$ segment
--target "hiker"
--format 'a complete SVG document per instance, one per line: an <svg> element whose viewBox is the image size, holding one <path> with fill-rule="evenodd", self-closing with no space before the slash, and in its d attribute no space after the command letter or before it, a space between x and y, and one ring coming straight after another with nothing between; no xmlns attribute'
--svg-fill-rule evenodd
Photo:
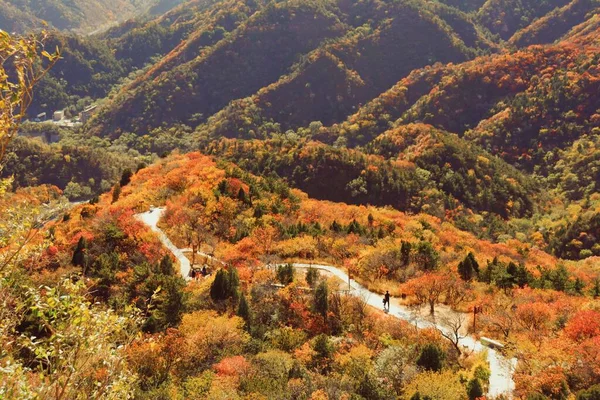
<svg viewBox="0 0 600 400"><path fill-rule="evenodd" d="M389 311L390 303L390 296L389 291L386 291L383 301L384 305L384 309L386 309L386 304L387 306L387 311Z"/></svg>
<svg viewBox="0 0 600 400"><path fill-rule="evenodd" d="M206 265L203 265L201 272L204 277L206 277L208 274L207 270Z"/></svg>

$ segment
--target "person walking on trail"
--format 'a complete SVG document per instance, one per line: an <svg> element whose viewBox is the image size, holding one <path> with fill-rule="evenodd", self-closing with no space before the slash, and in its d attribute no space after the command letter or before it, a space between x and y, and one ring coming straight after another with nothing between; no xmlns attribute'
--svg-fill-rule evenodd
<svg viewBox="0 0 600 400"><path fill-rule="evenodd" d="M386 291L383 301L384 305L384 310L386 310L386 306L387 306L387 310L389 313L390 303L390 296L389 291Z"/></svg>

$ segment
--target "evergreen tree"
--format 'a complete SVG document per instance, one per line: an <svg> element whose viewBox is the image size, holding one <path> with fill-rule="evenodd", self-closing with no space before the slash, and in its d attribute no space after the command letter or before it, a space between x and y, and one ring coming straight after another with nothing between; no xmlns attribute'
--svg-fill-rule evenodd
<svg viewBox="0 0 600 400"><path fill-rule="evenodd" d="M158 314L164 322L164 327L173 327L178 325L181 321L181 315L184 309L185 303L185 291L184 293L185 281L180 277L169 276L161 285L162 290L161 293L162 300L158 308Z"/></svg>
<svg viewBox="0 0 600 400"><path fill-rule="evenodd" d="M467 392L469 400L475 400L479 398L483 397L484 393L483 392L483 388L478 378L474 378L468 382L467 387Z"/></svg>
<svg viewBox="0 0 600 400"><path fill-rule="evenodd" d="M364 399L375 400L381 399L385 399L386 397L383 391L380 387L378 382L371 374L367 373L361 381L358 387L358 392Z"/></svg>
<svg viewBox="0 0 600 400"><path fill-rule="evenodd" d="M553 273L551 279L553 288L558 291L565 291L567 287L569 280L569 273L564 265L560 265Z"/></svg>
<svg viewBox="0 0 600 400"><path fill-rule="evenodd" d="M594 282L594 285L592 289L592 295L595 299L600 297L600 279L596 279Z"/></svg>
<svg viewBox="0 0 600 400"><path fill-rule="evenodd" d="M237 302L239 294L239 289L240 283L237 268L230 266L228 270L228 296L234 299L234 305L236 301Z"/></svg>
<svg viewBox="0 0 600 400"><path fill-rule="evenodd" d="M585 286L585 284L578 276L575 280L575 281L573 284L573 290L576 295L583 295Z"/></svg>
<svg viewBox="0 0 600 400"><path fill-rule="evenodd" d="M174 275L173 261L172 260L168 255L165 255L161 260L159 266L159 270L161 274L166 275Z"/></svg>
<svg viewBox="0 0 600 400"><path fill-rule="evenodd" d="M526 285L530 285L532 280L532 276L531 275L523 263L520 263L517 269L516 278L516 283L520 288L524 288Z"/></svg>
<svg viewBox="0 0 600 400"><path fill-rule="evenodd" d="M469 281L479 274L479 266L472 252L469 252L465 259L459 263L458 268L458 272L461 278L466 281Z"/></svg>
<svg viewBox="0 0 600 400"><path fill-rule="evenodd" d="M237 197L238 197L238 200L245 204L247 204L249 203L248 198L244 189L240 187Z"/></svg>
<svg viewBox="0 0 600 400"><path fill-rule="evenodd" d="M314 300L313 307L315 312L318 313L324 317L326 317L329 309L328 296L328 287L326 281L321 281L315 290L314 295Z"/></svg>
<svg viewBox="0 0 600 400"><path fill-rule="evenodd" d="M577 393L577 395L576 400L600 400L600 384L598 384L590 387Z"/></svg>
<svg viewBox="0 0 600 400"><path fill-rule="evenodd" d="M437 345L433 344L428 344L423 347L417 361L417 365L423 369L431 371L438 372L442 369L443 363L445 356L443 352Z"/></svg>
<svg viewBox="0 0 600 400"><path fill-rule="evenodd" d="M114 186L112 194L112 203L114 204L119 199L121 192L121 185L118 183L117 182Z"/></svg>
<svg viewBox="0 0 600 400"><path fill-rule="evenodd" d="M237 268L233 267L230 266L228 270L228 293L231 297L232 296L236 293L238 289L240 284L238 270L237 272Z"/></svg>
<svg viewBox="0 0 600 400"><path fill-rule="evenodd" d="M278 266L277 273L277 277L281 284L286 285L286 286L292 283L293 282L295 273L293 265L288 263L284 265Z"/></svg>
<svg viewBox="0 0 600 400"><path fill-rule="evenodd" d="M510 276L510 281L513 286L517 283L518 269L517 265L512 261L510 261L506 269L507 274Z"/></svg>
<svg viewBox="0 0 600 400"><path fill-rule="evenodd" d="M333 353L333 348L329 340L329 337L325 334L320 334L314 338L313 349L317 354L317 357L321 359L326 359L331 357Z"/></svg>
<svg viewBox="0 0 600 400"><path fill-rule="evenodd" d="M85 250L87 247L87 243L86 239L82 236L81 236L77 244L73 254L72 260L72 264L76 266L81 266L82 268L85 264Z"/></svg>
<svg viewBox="0 0 600 400"><path fill-rule="evenodd" d="M342 230L342 226L335 220L334 220L331 225L330 228L333 232L340 233Z"/></svg>
<svg viewBox="0 0 600 400"><path fill-rule="evenodd" d="M123 172L119 183L121 187L123 187L130 183L131 179L131 178L133 175L132 171L128 168L126 168Z"/></svg>
<svg viewBox="0 0 600 400"><path fill-rule="evenodd" d="M418 243L416 250L415 260L422 269L428 271L434 270L437 268L439 260L439 256L437 252L433 247L431 243L427 241L422 241Z"/></svg>
<svg viewBox="0 0 600 400"><path fill-rule="evenodd" d="M227 272L222 269L219 269L216 274L213 282L210 289L210 295L213 301L221 301L227 299L229 296L230 291L229 279Z"/></svg>
<svg viewBox="0 0 600 400"><path fill-rule="evenodd" d="M347 229L347 233L350 234L358 234L360 235L364 233L364 231L361 225L354 219L353 219L351 223L348 225Z"/></svg>
<svg viewBox="0 0 600 400"><path fill-rule="evenodd" d="M408 265L410 262L410 258L411 250L412 246L410 242L404 241L402 241L401 245L400 254L403 265Z"/></svg>
<svg viewBox="0 0 600 400"><path fill-rule="evenodd" d="M319 275L319 271L315 268L312 268L312 267L307 270L306 274L306 278L305 278L307 283L310 287L314 288L317 283L318 283Z"/></svg>
<svg viewBox="0 0 600 400"><path fill-rule="evenodd" d="M237 314L240 317L245 321L247 329L248 327L249 329L251 322L251 318L249 306L247 302L246 298L243 292L242 292L240 296L240 299L238 307Z"/></svg>

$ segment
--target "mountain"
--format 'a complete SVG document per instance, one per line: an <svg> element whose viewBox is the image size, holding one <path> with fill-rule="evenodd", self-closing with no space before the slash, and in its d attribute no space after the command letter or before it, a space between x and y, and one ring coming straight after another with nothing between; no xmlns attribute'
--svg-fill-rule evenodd
<svg viewBox="0 0 600 400"><path fill-rule="evenodd" d="M242 3L235 3L249 19L235 15L234 24L219 21L221 9L217 4L218 14L210 9L201 17L206 31L198 31L180 45L104 109L95 132L110 131L112 136L119 130L145 131L165 122L181 122L195 125L221 110L231 101L253 95L265 87L269 87L259 101L267 106L279 96L289 94L289 88L305 86L316 93L305 93L342 110L329 112L339 120L353 107L380 93L411 70L437 61L461 62L491 47L465 15L441 5L422 9L420 4L411 2L390 3L374 2L366 13L358 5L348 6L342 3L283 2L264 8L260 7L250 16L253 10ZM321 88L315 70L325 75L341 73L336 85ZM310 110L298 123L310 122L309 118L328 120L323 107L317 107L310 117ZM163 104L166 92L177 93L167 107ZM266 112L282 116L283 124L289 112L284 109ZM214 35L220 29L221 35L231 32L224 37ZM152 117L141 110L151 110ZM218 73L220 81L211 77ZM242 58L247 61L243 64L237 62ZM294 99L303 98L299 92Z"/></svg>
<svg viewBox="0 0 600 400"><path fill-rule="evenodd" d="M597 399L600 388L600 8L597 0L160 0L135 4L134 17L88 36L52 29L39 44L1 32L0 54L13 54L0 63L0 142L0 397L10 399L247 399L304 400L351 399L388 400L513 398L526 400ZM19 66L47 67L57 46L63 55L36 86L28 117L63 109L67 119L93 103L97 112L83 125L68 121L20 121L19 107L30 102L28 87L9 84ZM35 27L48 5L81 30L99 29L76 17L84 1L11 3L11 23ZM118 3L97 3L97 14Z"/></svg>
<svg viewBox="0 0 600 400"><path fill-rule="evenodd" d="M155 3L151 0L110 0L106 1L82 0L69 1L59 0L1 0L0 5L0 29L10 32L24 33L29 30L43 28L47 24L51 27L61 30L84 32L90 32L124 20L140 13Z"/></svg>

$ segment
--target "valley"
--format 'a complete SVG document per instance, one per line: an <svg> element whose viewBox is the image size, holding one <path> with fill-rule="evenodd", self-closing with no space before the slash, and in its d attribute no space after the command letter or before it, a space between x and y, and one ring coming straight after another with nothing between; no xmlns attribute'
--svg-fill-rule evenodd
<svg viewBox="0 0 600 400"><path fill-rule="evenodd" d="M600 6L599 0L260 0L44 1L5 0L0 3L0 339L0 399L97 399L464 400L595 400L600 394ZM386 291L392 296L388 311L380 303Z"/></svg>

